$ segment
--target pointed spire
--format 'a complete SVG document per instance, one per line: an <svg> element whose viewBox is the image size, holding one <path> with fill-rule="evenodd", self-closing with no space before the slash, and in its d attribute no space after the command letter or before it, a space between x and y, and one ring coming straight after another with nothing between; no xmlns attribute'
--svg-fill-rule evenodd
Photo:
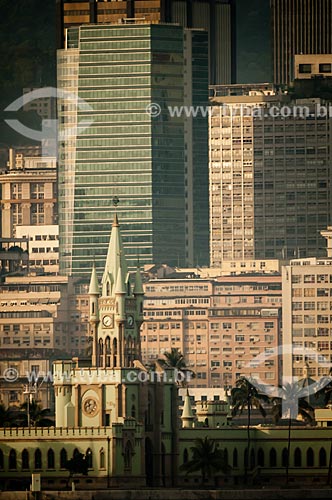
<svg viewBox="0 0 332 500"><path fill-rule="evenodd" d="M99 295L100 291L99 290L99 286L96 268L95 263L93 263L90 282L89 291L88 293L91 295Z"/></svg>
<svg viewBox="0 0 332 500"><path fill-rule="evenodd" d="M135 280L133 292L136 295L144 295L143 285L142 282L141 275L139 267L137 267L135 275Z"/></svg>
<svg viewBox="0 0 332 500"><path fill-rule="evenodd" d="M126 282L125 277L122 271L121 261L120 263L120 267L118 271L116 284L115 289L115 294L125 294L127 293Z"/></svg>
<svg viewBox="0 0 332 500"><path fill-rule="evenodd" d="M123 245L120 230L117 214L115 212L113 222L111 235L108 250L106 261L105 268L102 280L103 289L102 294L107 296L106 289L106 285L107 281L111 281L112 285L117 284L118 280L118 276L120 268L122 269L121 275L126 277L127 273L127 266L123 249Z"/></svg>
<svg viewBox="0 0 332 500"><path fill-rule="evenodd" d="M182 415L181 417L182 421L182 426L185 428L190 428L193 426L194 416L192 409L189 393L188 389L187 389Z"/></svg>

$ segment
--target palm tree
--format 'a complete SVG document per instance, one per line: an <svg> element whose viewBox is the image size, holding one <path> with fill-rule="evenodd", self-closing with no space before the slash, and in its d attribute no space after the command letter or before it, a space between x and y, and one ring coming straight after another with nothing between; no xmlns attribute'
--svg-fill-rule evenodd
<svg viewBox="0 0 332 500"><path fill-rule="evenodd" d="M199 438L194 441L195 446L191 447L192 459L184 463L180 466L180 470L186 471L187 474L200 471L202 478L202 484L204 485L206 480L219 471L226 473L230 470L230 468L227 463L226 452L216 447L215 441L206 437L203 439Z"/></svg>
<svg viewBox="0 0 332 500"><path fill-rule="evenodd" d="M79 452L74 454L74 455L71 459L66 462L65 467L69 472L69 476L67 482L67 487L68 487L70 480L73 478L74 474L82 474L86 476L88 475L89 464L89 460L87 455L85 455Z"/></svg>
<svg viewBox="0 0 332 500"><path fill-rule="evenodd" d="M50 408L43 408L36 400L32 399L32 400L28 402L24 402L20 407L22 411L26 425L38 426L43 427L49 427L54 426L54 420L51 415Z"/></svg>
<svg viewBox="0 0 332 500"><path fill-rule="evenodd" d="M178 380L177 382L181 382L181 385L186 386L188 381L196 376L190 369L186 368L186 364L185 359L183 355L178 348L171 348L171 352L164 352L165 360L158 360L165 366L169 368L174 368L172 369L177 370L178 374L181 374L181 381Z"/></svg>
<svg viewBox="0 0 332 500"><path fill-rule="evenodd" d="M232 410L232 416L241 415L244 409L247 408L247 453L245 457L245 481L247 481L247 476L250 465L250 436L251 414L251 410L253 407L259 410L262 416L265 418L266 412L261 402L268 401L269 398L266 395L259 393L255 386L245 377L241 377L236 382L236 387L231 390Z"/></svg>
<svg viewBox="0 0 332 500"><path fill-rule="evenodd" d="M12 407L6 408L4 404L0 403L0 427L7 427L18 426L20 422L19 419L19 412L18 408L14 407Z"/></svg>
<svg viewBox="0 0 332 500"><path fill-rule="evenodd" d="M291 432L292 420L297 420L299 414L305 422L310 423L313 421L313 409L309 403L305 398L308 392L308 388L299 386L297 382L292 384L288 383L280 387L279 397L273 398L272 403L273 403L272 412L276 424L280 419L287 418L288 420L288 440L286 462L286 482L288 485L289 475L290 450L291 446Z"/></svg>

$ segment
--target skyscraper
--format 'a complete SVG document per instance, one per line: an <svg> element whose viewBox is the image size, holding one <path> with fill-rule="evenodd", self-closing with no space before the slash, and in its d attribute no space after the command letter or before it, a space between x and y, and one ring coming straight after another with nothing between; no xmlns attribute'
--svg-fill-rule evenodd
<svg viewBox="0 0 332 500"><path fill-rule="evenodd" d="M144 263L163 262L178 264L184 263L191 257L195 259L195 239L200 242L199 258L206 262L208 250L208 204L207 133L203 131L206 118L197 118L194 125L182 116L171 116L168 107L184 105L184 89L198 101L207 102L207 36L202 32L187 32L185 42L183 28L179 26L155 24L117 24L113 25L90 25L68 29L66 49L58 51L58 87L79 96L91 110L73 108L72 104L60 99L58 110L61 140L59 146L59 207L60 269L65 274L87 276L89 269L87 257L94 253L98 270L106 255L113 197L120 198L118 211L123 223L124 245L130 266L135 266L138 258ZM205 228L205 256L202 255L202 235L195 235L195 227L188 227L198 205L202 209L197 223ZM199 160L200 184L193 189L185 189L186 179L191 177ZM196 58L200 75L191 77L196 68L195 61L190 68L185 65L186 51L192 51ZM70 129L87 117L92 122L90 126L71 135ZM190 142L201 129L200 153ZM145 110L154 102L158 113L154 117ZM206 152L204 165L201 154Z"/></svg>
<svg viewBox="0 0 332 500"><path fill-rule="evenodd" d="M137 17L141 22L154 23L176 23L186 28L203 29L209 32L209 49L210 83L215 84L235 83L236 75L235 0L124 0L120 1L76 0L57 0L57 28L58 47L64 47L67 28L84 24L113 23L130 22Z"/></svg>
<svg viewBox="0 0 332 500"><path fill-rule="evenodd" d="M216 105L210 118L210 238L211 266L219 267L222 260L234 260L320 256L324 254L324 241L319 231L331 223L331 174L330 165L331 121L329 117L315 116L316 105L321 105L320 100L305 100L287 103L287 107L283 108L282 96L274 93L272 86L248 86L241 88L234 86L223 88L225 95L215 98ZM310 111L307 117L300 114L301 109ZM286 118L282 116L284 108L290 111ZM233 95L238 89L243 95Z"/></svg>
<svg viewBox="0 0 332 500"><path fill-rule="evenodd" d="M332 52L332 0L271 0L272 30L273 62L274 66L274 84L289 84L294 78L294 58L295 54L327 54Z"/></svg>

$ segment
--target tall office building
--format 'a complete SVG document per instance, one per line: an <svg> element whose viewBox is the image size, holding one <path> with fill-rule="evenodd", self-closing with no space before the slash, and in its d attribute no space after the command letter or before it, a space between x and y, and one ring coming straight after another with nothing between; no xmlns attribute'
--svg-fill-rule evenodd
<svg viewBox="0 0 332 500"><path fill-rule="evenodd" d="M182 106L190 93L195 102L207 103L207 36L201 31L184 31L181 26L154 24L91 25L68 29L66 49L58 51L58 87L79 96L84 105L75 107L71 101L59 100L58 107L61 140L59 146L59 207L60 270L69 275L87 276L89 272L88 255L95 254L97 268L101 266L106 256L113 197L120 198L118 210L122 221L124 243L130 266L136 266L138 257L142 263L161 262L182 264L191 257L206 263L208 259L208 193L207 133L205 143L202 131L207 124L206 117L186 120L184 115L171 117L168 106ZM198 168L198 161L200 170L200 184L189 190L184 186ZM198 205L201 211L198 222L205 232L205 238L190 223ZM145 111L151 103L157 103L157 116L153 116ZM75 134L71 128L85 120L85 128L79 126ZM190 143L201 133L201 142L194 146ZM89 127L86 120L93 122Z"/></svg>
<svg viewBox="0 0 332 500"><path fill-rule="evenodd" d="M142 22L153 23L176 23L186 28L203 29L209 32L210 84L217 84L236 83L236 46L235 13L235 0L124 0L120 1L76 0L57 0L58 47L64 47L66 36L66 29L73 26L79 26L83 24L114 23L130 22L135 18L139 18Z"/></svg>
<svg viewBox="0 0 332 500"><path fill-rule="evenodd" d="M273 61L274 67L274 84L289 84L294 78L294 58L295 54L328 54L332 52L332 0L271 0L272 32Z"/></svg>
<svg viewBox="0 0 332 500"><path fill-rule="evenodd" d="M325 246L320 230L331 223L331 158L330 154L331 136L331 120L327 117L314 116L316 107L322 103L318 100L304 100L290 103L284 109L281 95L275 94L272 86L221 87L218 92L226 95L213 98L214 107L210 117L210 243L211 266L219 267L223 260L236 260L274 258L282 259L323 255ZM309 111L310 116L301 116L301 109ZM282 115L283 111L291 113L285 119ZM242 95L234 95L237 91Z"/></svg>

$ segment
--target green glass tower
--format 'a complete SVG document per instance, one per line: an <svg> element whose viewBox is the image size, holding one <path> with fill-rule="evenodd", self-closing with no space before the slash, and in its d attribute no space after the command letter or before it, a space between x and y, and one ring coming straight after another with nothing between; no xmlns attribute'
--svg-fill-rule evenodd
<svg viewBox="0 0 332 500"><path fill-rule="evenodd" d="M208 227L208 200L204 193L204 182L208 183L207 154L207 119L199 116L197 123L206 124L206 140L203 145L206 149L206 163L202 165L201 153L197 157L201 164L203 179L197 193L203 200L187 200L196 194L186 189L186 172L195 168L194 164L187 165L186 154L192 138L185 139L186 116L171 116L168 106L180 106L184 104L185 81L192 76L185 71L185 45L183 28L175 25L133 24L89 25L67 29L66 49L58 50L58 88L78 96L78 103L64 98L58 100L59 140L59 199L60 269L63 274L88 277L91 254L95 256L97 270L102 267L106 254L113 209L112 200L119 197L118 213L121 218L124 246L129 266L134 267L139 257L141 263L187 264L188 255L195 256L194 231L188 230L188 207L201 203L200 222L206 220L206 232ZM207 78L195 79L202 88L202 96L207 102L208 60L206 35L206 60L201 69ZM208 254L208 234L205 236L203 257L201 248L197 251L204 265ZM159 106L149 108L151 112L147 114L147 109L153 102ZM201 234L196 239L201 246Z"/></svg>

